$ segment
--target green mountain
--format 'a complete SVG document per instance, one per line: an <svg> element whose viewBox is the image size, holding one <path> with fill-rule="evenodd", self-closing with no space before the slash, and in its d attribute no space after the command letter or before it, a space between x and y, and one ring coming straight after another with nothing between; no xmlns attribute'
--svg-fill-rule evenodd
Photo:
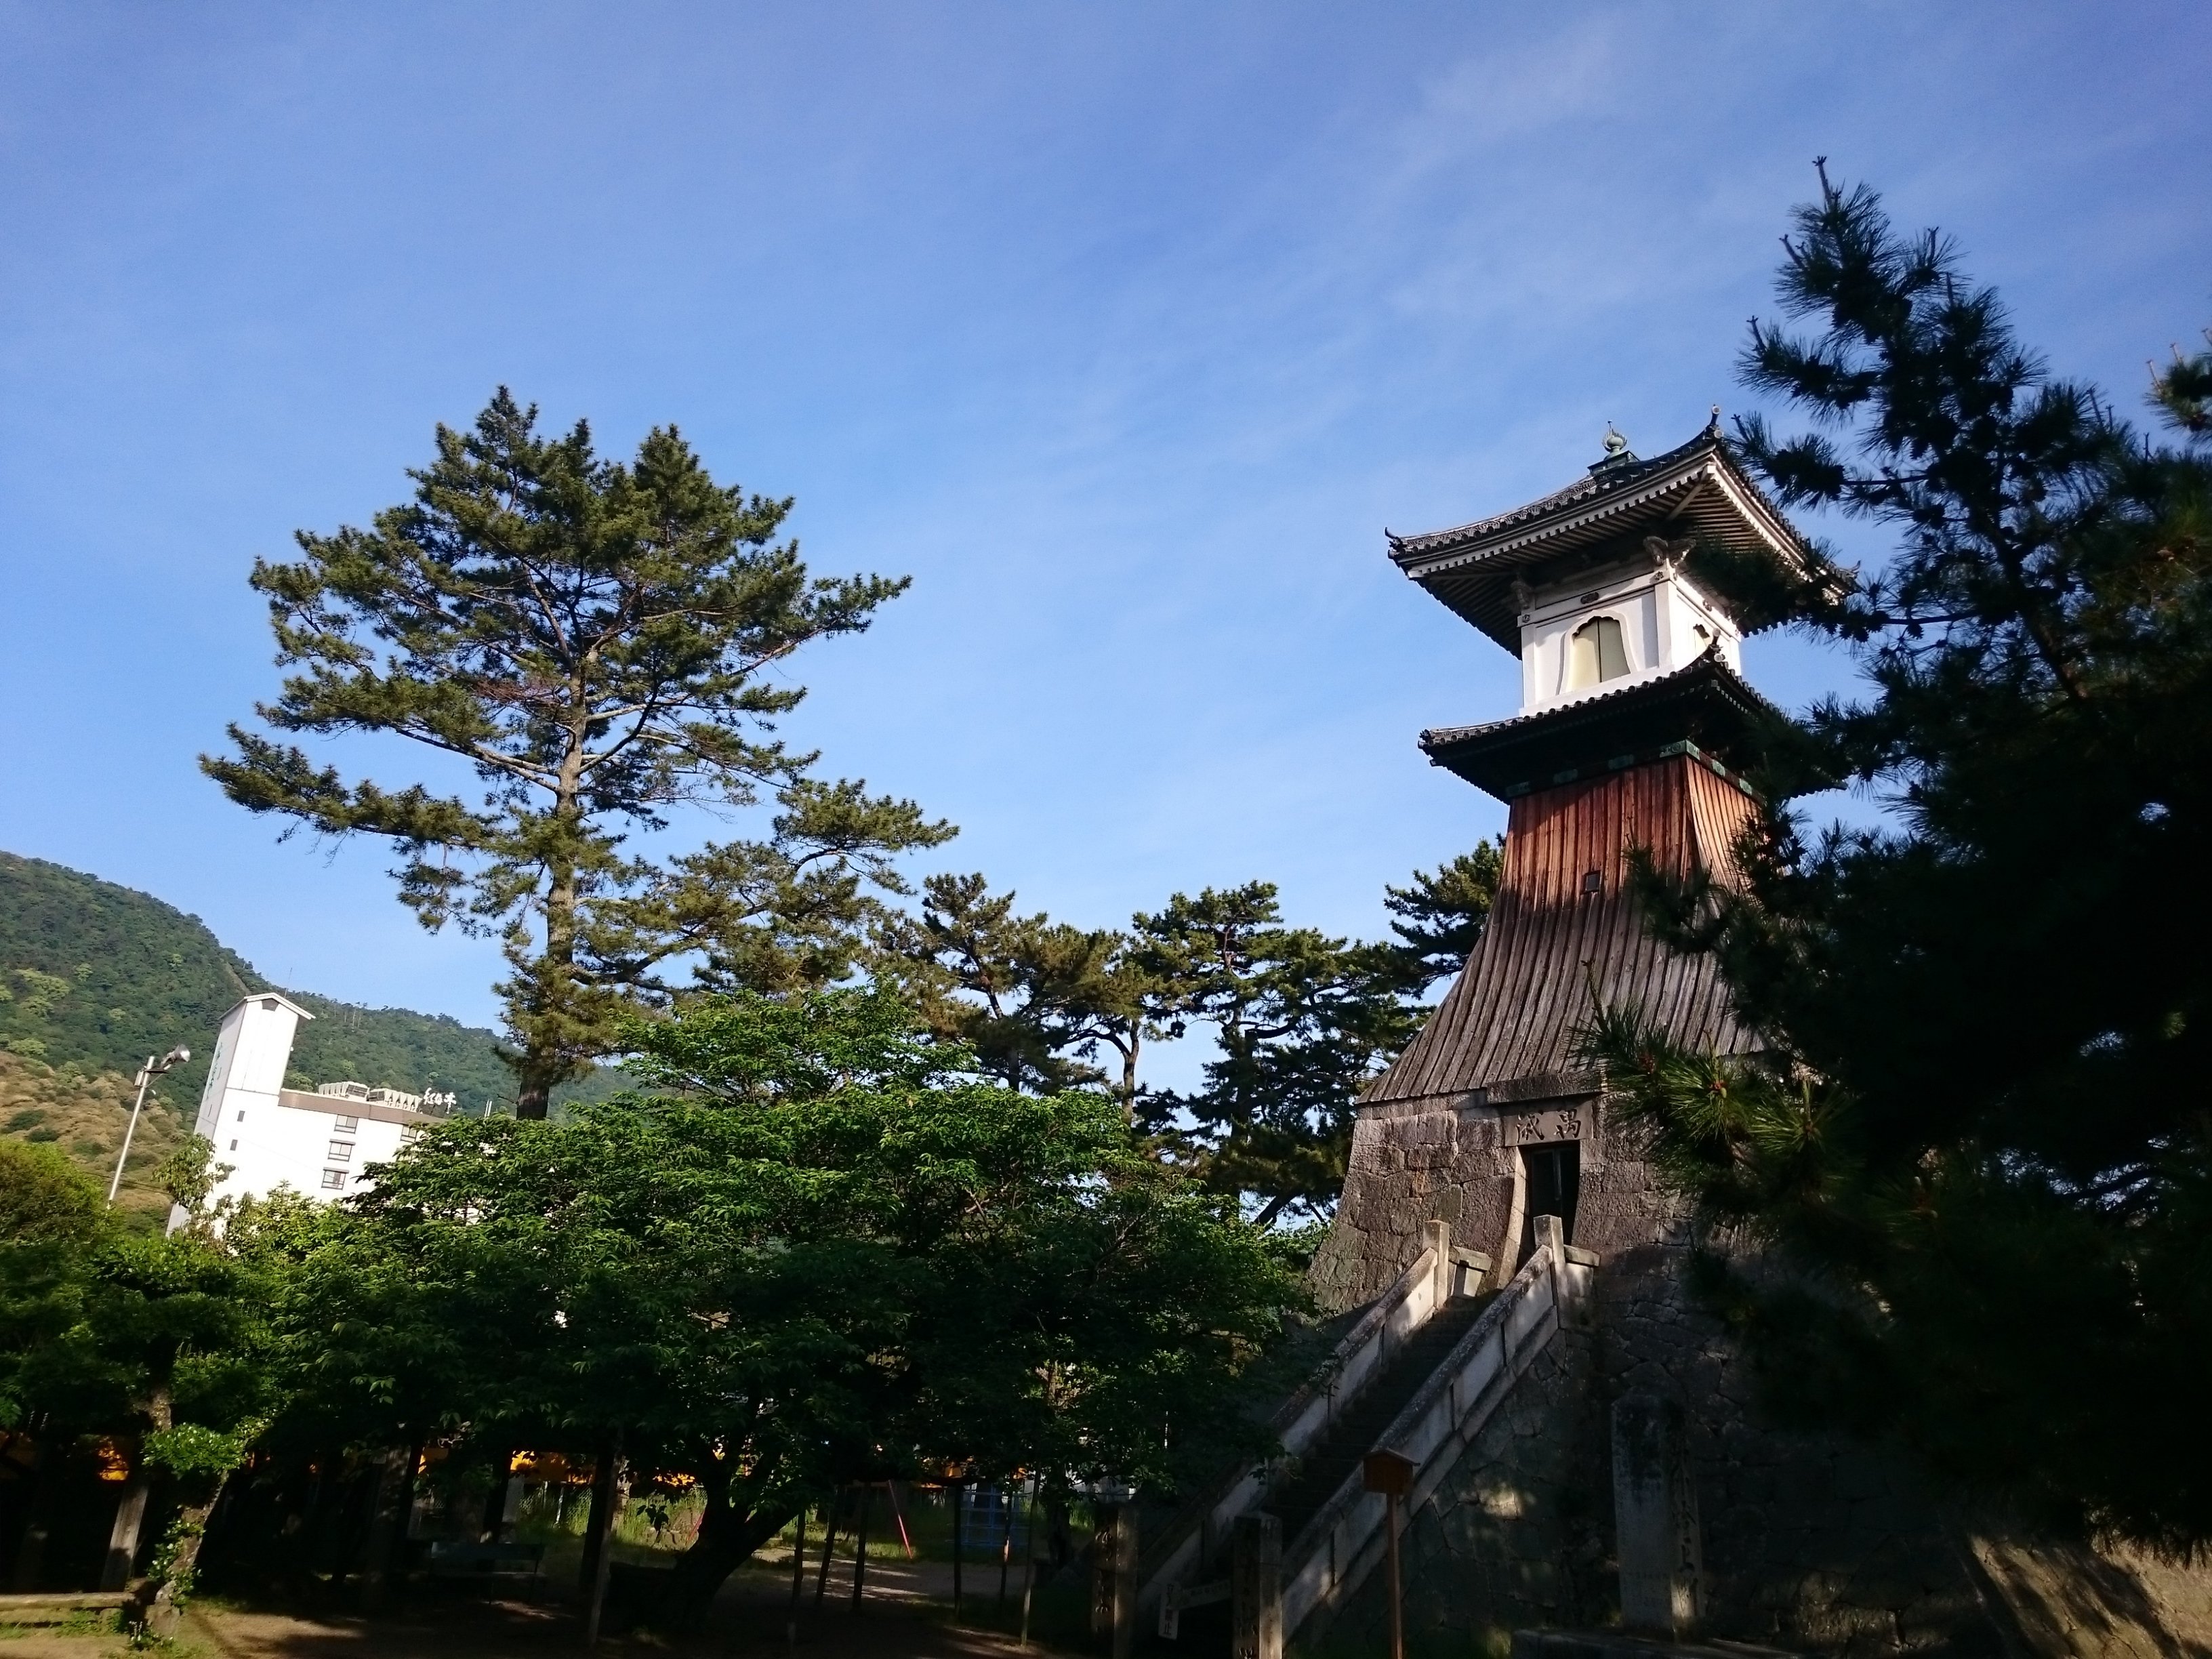
<svg viewBox="0 0 2212 1659"><path fill-rule="evenodd" d="M258 989L278 989L317 1016L300 1029L291 1063L298 1081L310 1085L347 1079L413 1091L450 1091L472 1115L513 1098L512 1076L495 1056L495 1033L445 1017L397 1009L368 1009L271 984L195 918L147 895L46 861L0 853L0 1048L61 1071L133 1074L147 1055L184 1043L194 1057L162 1080L159 1095L168 1109L189 1119L197 1106L220 1019L241 997ZM611 1071L557 1091L555 1101L605 1096L618 1085Z"/></svg>

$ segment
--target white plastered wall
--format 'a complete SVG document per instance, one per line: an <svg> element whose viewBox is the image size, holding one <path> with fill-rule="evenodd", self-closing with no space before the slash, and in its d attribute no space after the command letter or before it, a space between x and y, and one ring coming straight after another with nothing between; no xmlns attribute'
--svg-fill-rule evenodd
<svg viewBox="0 0 2212 1659"><path fill-rule="evenodd" d="M1678 568L1668 564L1640 561L1580 574L1571 582L1528 592L1520 616L1523 714L1530 714L1629 686L1686 668L1717 639L1723 660L1740 672L1740 632L1715 601ZM1571 637L1584 624L1599 617L1611 617L1620 623L1627 674L1585 686L1571 687Z"/></svg>

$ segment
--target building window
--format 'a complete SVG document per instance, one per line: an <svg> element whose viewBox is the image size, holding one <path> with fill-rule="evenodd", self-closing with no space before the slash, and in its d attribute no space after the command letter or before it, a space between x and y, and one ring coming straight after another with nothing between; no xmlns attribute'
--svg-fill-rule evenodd
<svg viewBox="0 0 2212 1659"><path fill-rule="evenodd" d="M243 1109L237 1111L235 1121L242 1121L245 1115Z"/></svg>
<svg viewBox="0 0 2212 1659"><path fill-rule="evenodd" d="M343 1188L346 1177L345 1170L333 1169L325 1169L322 1173L322 1187L325 1189Z"/></svg>
<svg viewBox="0 0 2212 1659"><path fill-rule="evenodd" d="M349 1162L354 1143L339 1140L331 1140L328 1145L326 1157L332 1162Z"/></svg>
<svg viewBox="0 0 2212 1659"><path fill-rule="evenodd" d="M234 1138L230 1140L228 1150L234 1152L238 1148L238 1140Z"/></svg>
<svg viewBox="0 0 2212 1659"><path fill-rule="evenodd" d="M1585 623L1571 636L1568 690L1578 690L1627 674L1623 632L1619 620L1610 617L1600 617Z"/></svg>
<svg viewBox="0 0 2212 1659"><path fill-rule="evenodd" d="M336 1118L334 1127L341 1133L353 1133L357 1131L359 1121L357 1116L347 1115Z"/></svg>

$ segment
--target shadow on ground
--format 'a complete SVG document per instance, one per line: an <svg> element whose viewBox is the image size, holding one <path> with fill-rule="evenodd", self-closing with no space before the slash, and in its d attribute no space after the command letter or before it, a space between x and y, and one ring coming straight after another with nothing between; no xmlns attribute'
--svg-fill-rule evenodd
<svg viewBox="0 0 2212 1659"><path fill-rule="evenodd" d="M203 1601L191 1609L181 1638L210 1659L571 1659L582 1650L581 1619L571 1601L549 1594L542 1599L421 1595L375 1617L338 1612L306 1613L246 1601ZM950 1624L950 1569L936 1565L871 1562L862 1608L853 1611L848 1567L817 1604L811 1572L802 1595L797 1652L800 1659L1000 1659L1024 1652L1011 1635ZM616 1631L602 1638L600 1653L768 1656L789 1654L790 1583L787 1572L763 1565L732 1575L703 1629L678 1635L648 1630ZM996 1609L987 1595L975 1607L976 1623L988 1622ZM1039 1640L1026 1650L1031 1655L1070 1651Z"/></svg>

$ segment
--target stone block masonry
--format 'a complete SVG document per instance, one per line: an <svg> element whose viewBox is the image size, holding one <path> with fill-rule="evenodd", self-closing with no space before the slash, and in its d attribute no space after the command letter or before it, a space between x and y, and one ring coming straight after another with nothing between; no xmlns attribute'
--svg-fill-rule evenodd
<svg viewBox="0 0 2212 1659"><path fill-rule="evenodd" d="M1516 1626L1602 1623L1613 1602L1606 1531L1587 1476L1591 1462L1589 1378L1595 1347L1586 1333L1565 1332L1534 1364L1468 1449L1436 1498L1407 1515L1401 1541L1408 1655L1503 1653ZM1300 1632L1293 1650L1318 1658L1387 1652L1389 1618L1382 1574L1375 1574L1328 1621Z"/></svg>

